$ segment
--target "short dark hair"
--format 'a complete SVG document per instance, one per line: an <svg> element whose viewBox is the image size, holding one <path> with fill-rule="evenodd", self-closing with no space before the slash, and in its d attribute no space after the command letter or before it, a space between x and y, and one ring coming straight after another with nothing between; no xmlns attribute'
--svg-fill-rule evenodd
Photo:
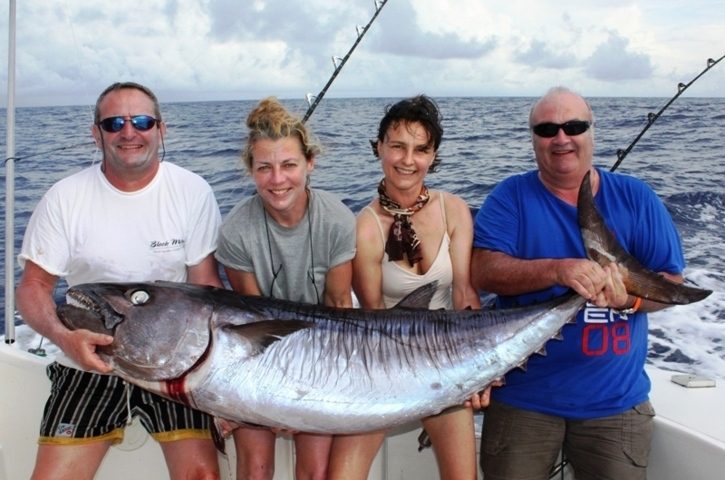
<svg viewBox="0 0 725 480"><path fill-rule="evenodd" d="M388 130L391 126L396 126L401 122L411 123L416 122L421 124L428 134L429 140L428 145L433 147L435 154L434 160L429 168L429 172L434 172L441 161L437 152L442 140L443 133L442 120L437 104L428 96L422 94L402 100L386 107L384 116L380 122L376 140L370 140L376 158L378 156L377 141L383 141Z"/></svg>
<svg viewBox="0 0 725 480"><path fill-rule="evenodd" d="M160 123L162 119L159 102L155 94L147 87L135 82L116 82L107 87L99 96L95 104L94 117L94 124L98 124L101 120L100 115L100 104L107 94L124 89L133 89L138 90L145 94L152 100L154 107L154 116Z"/></svg>

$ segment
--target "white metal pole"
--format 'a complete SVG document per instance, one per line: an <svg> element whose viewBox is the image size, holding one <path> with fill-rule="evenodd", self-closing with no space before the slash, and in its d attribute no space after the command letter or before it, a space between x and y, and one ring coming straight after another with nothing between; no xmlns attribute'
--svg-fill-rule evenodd
<svg viewBox="0 0 725 480"><path fill-rule="evenodd" d="M13 343L15 339L14 319L15 315L14 287L15 283L14 271L14 179L15 131L15 52L16 48L15 21L16 15L15 0L9 0L8 72L7 105L7 121L6 140L7 150L5 162L6 178L5 244L5 343Z"/></svg>

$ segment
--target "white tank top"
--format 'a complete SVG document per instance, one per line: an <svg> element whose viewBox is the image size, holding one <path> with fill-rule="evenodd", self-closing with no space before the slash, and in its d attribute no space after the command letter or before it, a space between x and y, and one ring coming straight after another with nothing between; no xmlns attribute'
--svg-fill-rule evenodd
<svg viewBox="0 0 725 480"><path fill-rule="evenodd" d="M431 300L429 309L453 309L451 287L453 278L452 269L452 264L449 251L450 239L447 230L447 223L445 211L444 196L441 192L440 196L442 217L444 232L436 258L428 270L422 274L417 274L402 267L396 262L389 261L388 254L384 253L382 264L382 287L383 301L386 308L392 308L407 295L419 287L434 281L438 281L438 287ZM371 207L366 206L377 222L384 245L387 237L379 217Z"/></svg>

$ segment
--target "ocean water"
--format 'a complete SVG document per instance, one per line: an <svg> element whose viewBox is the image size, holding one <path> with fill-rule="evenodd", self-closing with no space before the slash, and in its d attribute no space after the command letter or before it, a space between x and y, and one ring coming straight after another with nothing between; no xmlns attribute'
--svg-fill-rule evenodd
<svg viewBox="0 0 725 480"><path fill-rule="evenodd" d="M659 118L626 158L617 171L637 176L648 182L665 202L681 234L688 266L684 274L689 282L715 291L709 298L694 305L673 307L650 316L650 361L660 367L725 379L725 198L725 98L680 98ZM526 122L532 98L512 97L508 98L438 98L446 132L440 151L443 161L438 172L428 175L429 186L457 193L476 210L496 183L507 176L535 167ZM25 226L40 196L57 180L101 159L91 141L92 106L67 107L19 108L16 114L15 213L15 253L19 250ZM168 126L165 160L184 166L204 176L213 187L224 215L241 198L254 192L252 182L240 165L240 151L244 141L244 120L256 101L163 104L161 108ZM396 99L324 99L308 122L325 147L312 175L313 185L336 193L356 213L374 196L381 174L379 165L371 152L368 140L374 137L385 107ZM616 150L626 148L645 126L648 113L655 113L669 100L664 98L591 98L595 116L595 164L610 168L617 159ZM288 107L301 115L307 110L303 100L285 102ZM5 172L3 168L2 221L5 225ZM5 138L5 111L1 111L0 135ZM61 286L56 295L62 299L63 290Z"/></svg>

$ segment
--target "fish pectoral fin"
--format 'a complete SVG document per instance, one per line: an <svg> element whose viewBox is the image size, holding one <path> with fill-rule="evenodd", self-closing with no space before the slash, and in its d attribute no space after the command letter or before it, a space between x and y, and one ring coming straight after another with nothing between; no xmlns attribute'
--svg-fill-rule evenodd
<svg viewBox="0 0 725 480"><path fill-rule="evenodd" d="M274 343L296 332L314 326L309 322L298 320L265 320L241 325L223 327L230 332L241 337L256 347L255 351L260 352L264 350Z"/></svg>
<svg viewBox="0 0 725 480"><path fill-rule="evenodd" d="M424 427L418 437L418 452L420 452L426 448L432 447L432 442L427 431L426 431Z"/></svg>
<svg viewBox="0 0 725 480"><path fill-rule="evenodd" d="M217 450L224 455L226 455L226 447L225 436L217 418L215 417L211 425L211 433L213 442ZM227 434L230 435L231 431Z"/></svg>

